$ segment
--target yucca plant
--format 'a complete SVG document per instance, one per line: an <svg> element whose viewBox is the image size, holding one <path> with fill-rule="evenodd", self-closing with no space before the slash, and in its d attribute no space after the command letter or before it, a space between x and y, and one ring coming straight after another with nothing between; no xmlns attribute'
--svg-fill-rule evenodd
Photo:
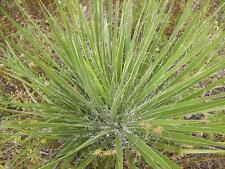
<svg viewBox="0 0 225 169"><path fill-rule="evenodd" d="M115 1L109 0L106 7L101 0L92 0L90 12L87 16L78 0L56 1L57 15L52 14L48 9L41 5L49 30L45 29L37 24L19 4L17 5L27 22L26 26L18 23L2 8L2 12L17 30L17 38L6 38L1 46L1 50L4 54L0 62L2 66L1 70L5 75L19 80L26 90L30 98L30 102L7 101L1 102L1 111L3 115L1 125L1 145L11 145L3 148L1 155L14 150L18 147L21 151L14 153L13 157L9 159L7 164L13 168L18 168L28 165L29 161L33 158L35 168L115 168L119 169L126 168L135 169L136 167L144 168L145 164L155 169L175 169L180 167L168 157L169 153L176 154L225 153L225 143L213 140L213 133L225 134L224 114L220 113L225 107L224 93L213 94L214 89L223 85L225 77L217 75L219 71L225 68L225 62L224 55L219 52L224 46L223 42L225 35L224 31L214 24L217 12L224 9L223 4L211 15L206 14L211 1L204 2L199 10L195 8L195 1L189 0L173 30L171 35L164 34L169 26L174 0L159 0L144 1L140 11L133 11L133 0ZM49 149L53 151L42 158L41 162L36 157ZM198 113L204 114L204 119L194 119L189 116ZM20 143L11 144L19 135ZM138 13L138 18L134 22L133 15ZM207 139L202 137L202 133L209 134Z"/></svg>

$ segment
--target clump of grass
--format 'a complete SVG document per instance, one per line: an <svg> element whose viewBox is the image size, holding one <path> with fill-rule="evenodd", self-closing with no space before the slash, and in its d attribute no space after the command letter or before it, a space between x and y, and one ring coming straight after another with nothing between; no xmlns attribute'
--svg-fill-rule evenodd
<svg viewBox="0 0 225 169"><path fill-rule="evenodd" d="M141 8L137 21L133 23L133 0L118 1L114 4L109 0L107 11L103 9L103 2L99 0L93 0L91 13L87 20L82 7L77 0L73 1L67 1L57 2L58 15L54 17L43 5L42 7L45 18L50 30L46 32L34 21L20 5L17 6L28 22L27 26L21 26L2 9L1 10L16 28L21 38L19 42L9 38L1 46L4 57L0 62L5 67L1 70L6 74L20 81L30 95L30 101L26 103L13 101L3 101L1 111L8 113L3 116L1 127L8 131L0 134L3 143L9 142L20 136L20 144L11 147L23 146L22 151L17 153L10 161L11 166L24 166L30 158L37 161L36 156L57 142L54 153L48 154L43 163L34 163L34 167L45 168L68 168L72 166L76 168L111 168L116 167L120 169L124 168L128 162L128 167L133 169L144 161L153 168L174 169L180 167L166 156L167 152L178 154L224 153L225 142L218 142L200 137L199 133L213 134L218 133L225 134L224 122L214 117L216 113L224 109L224 93L204 97L206 93L223 84L225 79L224 77L212 80L207 84L207 80L225 67L225 59L217 53L224 46L222 42L225 32L221 29L214 30L213 22L218 11L222 8L224 4L212 15L205 17L210 1L205 2L199 10L193 10L193 1L189 0L170 37L164 34L169 24L174 1L145 1ZM200 113L207 115L209 119L184 119L184 116Z"/></svg>

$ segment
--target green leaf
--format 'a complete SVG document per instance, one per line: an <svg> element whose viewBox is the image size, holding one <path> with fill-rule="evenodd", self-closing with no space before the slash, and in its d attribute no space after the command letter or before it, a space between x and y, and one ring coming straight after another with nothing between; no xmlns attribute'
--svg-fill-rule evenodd
<svg viewBox="0 0 225 169"><path fill-rule="evenodd" d="M77 165L77 169L84 169L94 160L95 156L94 155L90 155L88 156L82 160L78 166Z"/></svg>
<svg viewBox="0 0 225 169"><path fill-rule="evenodd" d="M116 147L117 161L117 167L115 168L119 169L123 169L123 150L122 143L121 139L117 136L116 135L115 141Z"/></svg>
<svg viewBox="0 0 225 169"><path fill-rule="evenodd" d="M131 134L127 134L126 137L127 137L129 141L131 141L134 145L139 151L144 158L148 163L150 166L154 166L155 164L163 168L168 169L172 169L172 167L168 162L164 160L160 154L159 154L149 146L143 141L136 136L135 136Z"/></svg>
<svg viewBox="0 0 225 169"><path fill-rule="evenodd" d="M45 168L47 169L49 167L57 163L57 162L62 160L65 159L65 158L70 156L79 151L92 144L98 140L110 131L108 130L104 130L106 131L102 131L98 134L92 138L91 138L87 140L83 143L81 144L73 150L67 151L67 153L56 159L51 161L40 167L39 167L40 169Z"/></svg>
<svg viewBox="0 0 225 169"><path fill-rule="evenodd" d="M200 149L181 149L181 154L225 154L225 150L213 149L204 149L206 150Z"/></svg>
<svg viewBox="0 0 225 169"><path fill-rule="evenodd" d="M128 156L128 160L130 169L136 169L135 162L135 160L130 151L127 152Z"/></svg>

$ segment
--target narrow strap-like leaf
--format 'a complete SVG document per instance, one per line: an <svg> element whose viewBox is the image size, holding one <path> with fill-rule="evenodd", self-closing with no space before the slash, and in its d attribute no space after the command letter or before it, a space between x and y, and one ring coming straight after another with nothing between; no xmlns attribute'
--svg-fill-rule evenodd
<svg viewBox="0 0 225 169"><path fill-rule="evenodd" d="M79 166L78 164L77 169L84 169L92 162L95 157L94 155L90 155L86 157L79 163Z"/></svg>
<svg viewBox="0 0 225 169"><path fill-rule="evenodd" d="M143 141L136 136L131 134L127 134L126 136L128 140L132 142L139 151L144 158L148 163L148 164L152 166L155 162L158 166L160 166L165 169L172 169L172 167L168 162L163 159L161 154L159 154L149 146Z"/></svg>
<svg viewBox="0 0 225 169"><path fill-rule="evenodd" d="M115 141L116 147L117 161L117 165L116 169L123 169L123 151L122 140L117 136L116 135Z"/></svg>

